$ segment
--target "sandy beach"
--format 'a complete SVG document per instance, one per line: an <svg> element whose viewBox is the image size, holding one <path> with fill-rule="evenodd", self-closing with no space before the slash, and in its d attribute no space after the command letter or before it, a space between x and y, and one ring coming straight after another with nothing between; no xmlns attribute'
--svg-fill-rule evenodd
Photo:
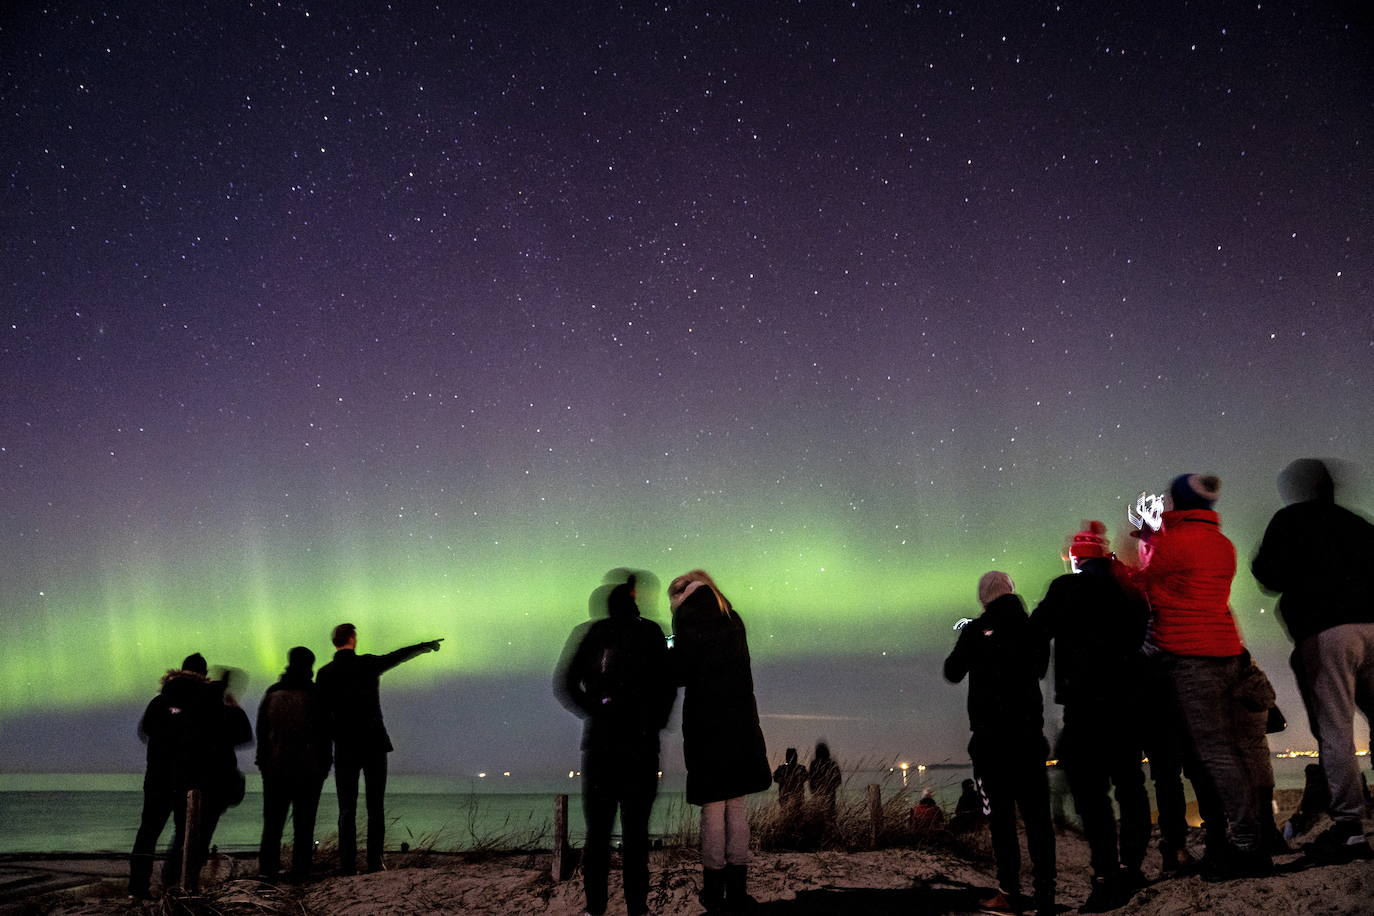
<svg viewBox="0 0 1374 916"><path fill-rule="evenodd" d="M579 916L584 905L579 873L557 884L551 879L549 853L427 853L391 854L384 872L354 876L325 875L302 887L266 884L251 876L256 864L251 858L219 856L206 869L204 897L131 902L124 895L125 863L121 857L7 857L0 861L0 914L243 913L337 914L347 916L460 913L488 916L523 914ZM760 902L757 912L811 916L826 914L959 914L977 912L977 900L994 885L991 858L978 847L935 835L929 842L870 851L758 852L750 869L750 890ZM1311 867L1298 853L1277 857L1278 873L1270 878L1210 884L1196 876L1160 878L1153 848L1144 868L1152 882L1117 912L1128 914L1220 913L1363 914L1374 913L1374 861ZM650 908L661 916L694 916L702 911L696 900L700 870L695 850L673 848L653 852ZM1088 850L1080 835L1068 831L1058 834L1059 902L1063 912L1074 912L1088 894ZM623 913L618 872L612 870L610 914Z"/></svg>

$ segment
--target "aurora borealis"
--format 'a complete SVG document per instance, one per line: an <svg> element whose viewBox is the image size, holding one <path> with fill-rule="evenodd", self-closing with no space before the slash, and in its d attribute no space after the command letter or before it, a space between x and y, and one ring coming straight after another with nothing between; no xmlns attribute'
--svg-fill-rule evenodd
<svg viewBox="0 0 1374 916"><path fill-rule="evenodd" d="M1374 457L1374 126L1371 29L1347 4L1024 3L316 4L311 3L29 5L0 22L0 152L4 165L0 355L0 742L8 769L138 766L132 725L163 671L192 650L250 673L249 705L299 643L326 657L331 626L358 623L365 652L445 636L444 650L389 674L383 694L402 770L467 772L546 746L551 771L575 754L577 727L547 690L554 658L608 568L710 569L749 623L770 752L827 734L845 754L960 756L966 737L962 694L937 672L983 570L1006 569L1032 605L1057 573L1063 539L1086 517L1123 531L1126 503L1184 471L1220 473L1224 529L1247 559L1278 502L1274 475L1296 456ZM1279 623L1243 569L1232 597L1243 630L1303 735ZM1357 486L1346 504L1374 507Z"/></svg>

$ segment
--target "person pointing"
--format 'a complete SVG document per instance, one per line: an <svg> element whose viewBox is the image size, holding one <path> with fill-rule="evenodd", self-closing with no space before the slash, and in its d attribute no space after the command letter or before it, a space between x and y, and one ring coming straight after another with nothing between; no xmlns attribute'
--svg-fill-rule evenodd
<svg viewBox="0 0 1374 916"><path fill-rule="evenodd" d="M387 776L387 754L394 749L384 724L379 695L379 679L383 673L421 654L439 651L442 639L418 643L383 655L357 654L358 630L351 622L335 626L331 639L336 650L333 660L319 669L316 681L329 717L334 748L335 779L339 813L338 844L341 873L356 873L356 808L360 772L365 785L367 825L367 872L381 870L385 830L384 801Z"/></svg>

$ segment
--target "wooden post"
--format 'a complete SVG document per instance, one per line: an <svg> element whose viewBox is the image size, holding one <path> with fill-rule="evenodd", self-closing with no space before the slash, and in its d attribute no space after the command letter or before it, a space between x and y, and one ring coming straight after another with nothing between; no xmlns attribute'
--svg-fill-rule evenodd
<svg viewBox="0 0 1374 916"><path fill-rule="evenodd" d="M194 852L199 842L201 795L200 789L190 789L186 794L186 806L185 825L183 835L182 863L181 875L183 888L190 892L196 892L199 888L199 864L192 873L192 863L199 861Z"/></svg>
<svg viewBox="0 0 1374 916"><path fill-rule="evenodd" d="M867 800L870 818L870 845L877 848L882 827L882 808L881 787L877 784L868 784L867 789Z"/></svg>
<svg viewBox="0 0 1374 916"><path fill-rule="evenodd" d="M569 848L568 839L568 794L556 794L554 800L553 851L551 870L551 877L555 883L563 881L566 876L566 861Z"/></svg>

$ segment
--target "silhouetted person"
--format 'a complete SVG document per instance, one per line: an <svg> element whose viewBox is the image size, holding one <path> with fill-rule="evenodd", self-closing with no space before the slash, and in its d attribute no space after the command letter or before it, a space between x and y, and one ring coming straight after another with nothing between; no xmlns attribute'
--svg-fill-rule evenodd
<svg viewBox="0 0 1374 916"><path fill-rule="evenodd" d="M280 869L280 843L288 811L292 812L293 828L291 878L301 882L309 877L313 854L315 820L323 784L332 762L328 715L313 679L314 653L306 647L296 647L289 651L287 666L279 681L267 690L258 708L256 762L262 774L263 808L263 828L260 849L260 873L270 880Z"/></svg>
<svg viewBox="0 0 1374 916"><path fill-rule="evenodd" d="M842 780L842 772L837 762L832 758L830 748L826 742L822 741L816 744L809 772L808 781L812 799L819 807L823 815L829 820L835 818L837 796Z"/></svg>
<svg viewBox="0 0 1374 916"><path fill-rule="evenodd" d="M912 828L917 834L926 834L934 832L942 828L945 823L944 813L935 801L931 789L925 789L917 804L912 807L910 814L910 820Z"/></svg>
<svg viewBox="0 0 1374 916"><path fill-rule="evenodd" d="M772 779L778 788L778 800L785 814L797 814L804 801L808 774L806 767L799 762L798 754L795 748L786 748L784 762L773 771Z"/></svg>
<svg viewBox="0 0 1374 916"><path fill-rule="evenodd" d="M198 826L184 883L188 890L195 890L220 815L243 798L243 781L236 764L235 747L252 741L252 729L246 716L226 693L226 681L210 682L205 658L196 652L164 676L161 693L150 702L140 722L139 734L148 744L143 811L131 858L129 892L133 897L148 898L155 845L170 815L174 821L174 838L163 869L163 886L172 887L184 882L181 872L186 830L187 792L199 789L201 796Z"/></svg>
<svg viewBox="0 0 1374 916"><path fill-rule="evenodd" d="M1054 643L1055 701L1063 706L1063 725L1057 756L1065 773L1091 851L1092 887L1082 912L1099 912L1119 906L1145 883L1141 868L1151 832L1149 799L1142 769L1141 689L1147 608L1137 595L1122 587L1114 574L1104 523L1093 521L1072 537L1069 547L1069 561L1073 571L1054 580L1029 620L1038 637ZM1112 806L1112 792L1120 811L1120 832Z"/></svg>
<svg viewBox="0 0 1374 916"><path fill-rule="evenodd" d="M148 705L139 723L138 734L147 746L147 764L143 786L143 804L140 823L130 861L129 894L137 899L149 897L153 860L158 840L174 810L185 805L185 786L200 779L195 774L201 767L196 749L203 744L209 730L207 722L218 699L206 676L207 669L203 656L196 652L185 659L179 668L169 669L163 677L159 694Z"/></svg>
<svg viewBox="0 0 1374 916"><path fill-rule="evenodd" d="M425 652L438 652L442 639L418 643L384 655L356 654L357 630L350 622L335 627L331 638L336 650L333 660L318 671L317 685L328 712L334 747L336 788L339 812L338 841L341 872L348 874L356 873L356 807L360 772L365 782L367 823L367 871L381 870L385 835L384 800L387 775L387 754L394 749L384 725L379 694L379 678L384 672Z"/></svg>
<svg viewBox="0 0 1374 916"><path fill-rule="evenodd" d="M1043 700L1038 683L1048 667L1048 650L1043 640L1034 637L1023 603L1008 575L996 571L985 574L978 583L978 598L984 609L982 615L962 627L954 649L944 664L944 676L953 684L969 678L968 710L972 735L968 748L976 777L987 799L998 882L997 894L979 903L985 912L1019 913L1020 851L1015 821L1018 805L1026 828L1028 850L1032 860L1036 910L1045 915L1055 911L1056 854L1045 763L1049 752L1043 733Z"/></svg>
<svg viewBox="0 0 1374 916"><path fill-rule="evenodd" d="M745 795L766 790L771 784L770 770L756 703L744 622L705 572L696 569L673 580L668 592L673 609L674 647L669 654L679 682L684 686L682 725L687 801L702 808L700 828L703 870L701 902L709 913L736 910L755 903L747 891L747 867L750 860L748 818Z"/></svg>
<svg viewBox="0 0 1374 916"><path fill-rule="evenodd" d="M621 821L623 885L628 914L638 916L648 912L648 827L658 783L660 732L666 725L677 693L669 671L666 640L659 625L642 617L636 601L636 575L629 575L628 580L612 588L607 599L607 616L574 633L576 645L559 681L561 700L584 719L582 746L583 805L586 824L586 838L582 864L587 915L604 915L608 904L608 870L612 829L618 807Z"/></svg>
<svg viewBox="0 0 1374 916"><path fill-rule="evenodd" d="M1146 567L1125 573L1130 582L1143 591L1151 607L1148 646L1158 652L1155 662L1170 687L1189 744L1221 799L1227 821L1226 847L1212 850L1203 864L1206 877L1216 880L1270 875L1273 868L1261 831L1257 800L1246 756L1250 721L1234 694L1249 663L1228 600L1236 566L1234 545L1221 533L1219 516L1212 507L1219 495L1220 479L1210 475L1184 474L1171 481L1161 530L1149 538L1152 554Z"/></svg>
<svg viewBox="0 0 1374 916"><path fill-rule="evenodd" d="M1256 578L1269 593L1281 593L1277 608L1295 645L1293 667L1332 796L1329 811L1333 825L1305 849L1310 856L1320 861L1341 862L1374 858L1374 852L1363 830L1364 803L1355 751L1353 721L1357 705L1368 719L1374 722L1374 596L1366 579L1374 560L1374 525L1335 502L1335 485L1326 464L1318 459L1300 459L1290 464L1279 477L1279 489L1287 505L1271 519L1251 568Z"/></svg>
<svg viewBox="0 0 1374 916"><path fill-rule="evenodd" d="M956 803L954 816L950 823L950 830L957 833L967 833L978 829L986 822L985 801L974 779L964 779L961 783L961 793Z"/></svg>

